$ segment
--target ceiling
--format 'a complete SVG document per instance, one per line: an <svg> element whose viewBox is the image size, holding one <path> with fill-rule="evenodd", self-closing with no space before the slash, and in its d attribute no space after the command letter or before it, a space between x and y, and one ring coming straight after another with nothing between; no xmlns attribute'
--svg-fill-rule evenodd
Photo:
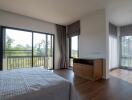
<svg viewBox="0 0 132 100"><path fill-rule="evenodd" d="M108 1L106 7L106 11L108 15L109 21L114 24L118 26L129 25L127 24L132 24L132 0L106 0Z"/></svg>
<svg viewBox="0 0 132 100"><path fill-rule="evenodd" d="M12 12L26 16L27 16L38 19L46 21L63 25L66 25L71 23L77 20L81 17L88 13L92 12L96 10L104 8L104 1L106 0L0 0L0 9L5 10L11 12Z"/></svg>
<svg viewBox="0 0 132 100"><path fill-rule="evenodd" d="M67 25L77 20L91 12L101 9L106 8L106 10L108 17L109 21L116 25L120 26L130 24L132 24L132 0L0 0L0 9L11 12L26 16L27 16L41 20L63 25Z"/></svg>

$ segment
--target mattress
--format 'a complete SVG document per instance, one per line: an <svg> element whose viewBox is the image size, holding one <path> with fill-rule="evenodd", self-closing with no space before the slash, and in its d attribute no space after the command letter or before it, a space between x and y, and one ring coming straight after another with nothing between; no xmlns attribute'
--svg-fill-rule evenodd
<svg viewBox="0 0 132 100"><path fill-rule="evenodd" d="M73 91L72 85L70 82L52 72L44 69L42 68L26 68L24 69L18 69L7 71L0 71L0 100L77 100L77 99L74 92L73 94L74 89Z"/></svg>

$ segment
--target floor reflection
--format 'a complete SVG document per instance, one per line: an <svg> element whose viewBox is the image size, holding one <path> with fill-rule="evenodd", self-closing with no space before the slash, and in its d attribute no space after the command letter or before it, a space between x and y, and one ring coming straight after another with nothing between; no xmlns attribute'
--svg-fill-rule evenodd
<svg viewBox="0 0 132 100"><path fill-rule="evenodd" d="M122 80L127 81L127 82L132 84L132 71L130 70L118 69L116 69L110 72L111 77L112 76L118 78Z"/></svg>

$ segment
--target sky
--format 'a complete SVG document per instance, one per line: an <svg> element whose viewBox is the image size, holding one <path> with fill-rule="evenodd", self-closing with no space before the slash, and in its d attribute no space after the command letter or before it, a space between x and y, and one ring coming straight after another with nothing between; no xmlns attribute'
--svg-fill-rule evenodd
<svg viewBox="0 0 132 100"><path fill-rule="evenodd" d="M32 44L31 40L32 42L32 33L30 32L21 31L9 29L6 29L6 38L8 36L12 39L14 40L12 44L13 47L17 45L17 44L21 44L25 46L26 44L31 45Z"/></svg>
<svg viewBox="0 0 132 100"><path fill-rule="evenodd" d="M12 44L13 47L19 44L22 44L20 45L26 46L27 44L31 46L32 46L32 32L23 31L10 29L6 29L6 38L8 36L12 39L14 40ZM45 40L46 40L46 35L45 34L35 33L34 34L34 45L40 43L40 41ZM50 40L50 36L48 34L48 40Z"/></svg>
<svg viewBox="0 0 132 100"><path fill-rule="evenodd" d="M74 36L73 38L72 36L72 44L71 45L73 50L78 50L78 36Z"/></svg>

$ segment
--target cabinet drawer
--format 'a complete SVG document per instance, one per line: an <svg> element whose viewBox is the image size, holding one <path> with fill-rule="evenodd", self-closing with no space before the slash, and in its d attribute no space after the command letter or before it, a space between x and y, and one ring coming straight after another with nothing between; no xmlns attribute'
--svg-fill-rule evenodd
<svg viewBox="0 0 132 100"><path fill-rule="evenodd" d="M103 59L85 59L75 58L73 64L73 70L75 75L78 76L79 76L86 79L94 81L101 79L103 74L102 75L103 71Z"/></svg>
<svg viewBox="0 0 132 100"><path fill-rule="evenodd" d="M74 63L73 67L74 65L73 70L75 74L76 75L86 79L92 79L93 75L93 66L89 65L82 64L76 63Z"/></svg>

